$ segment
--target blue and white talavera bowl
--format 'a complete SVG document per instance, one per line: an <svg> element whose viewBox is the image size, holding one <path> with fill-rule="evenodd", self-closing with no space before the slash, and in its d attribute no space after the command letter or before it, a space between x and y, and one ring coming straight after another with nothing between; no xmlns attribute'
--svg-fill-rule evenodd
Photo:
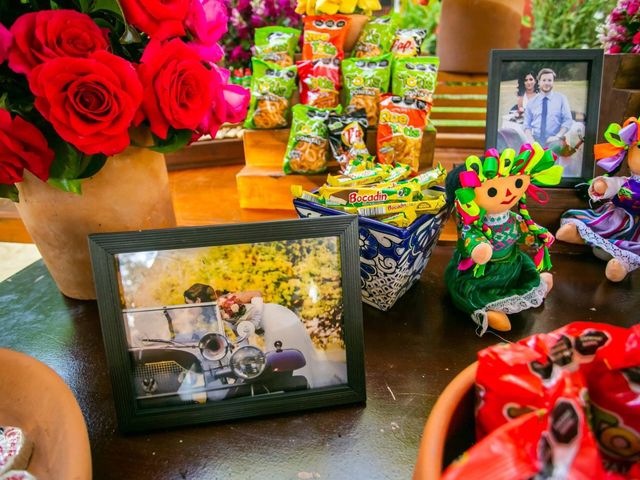
<svg viewBox="0 0 640 480"><path fill-rule="evenodd" d="M383 311L390 309L401 296L419 279L427 264L442 229L450 213L450 208L446 206L436 215L423 215L407 228L400 228L388 225L372 218L359 217L359 228L362 301ZM305 200L296 198L293 202L297 213L300 218L336 215L341 215L345 213Z"/></svg>

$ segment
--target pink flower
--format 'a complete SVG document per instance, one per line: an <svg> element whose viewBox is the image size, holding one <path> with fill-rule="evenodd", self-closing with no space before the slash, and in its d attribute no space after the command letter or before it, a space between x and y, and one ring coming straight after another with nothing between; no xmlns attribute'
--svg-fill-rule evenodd
<svg viewBox="0 0 640 480"><path fill-rule="evenodd" d="M49 60L61 57L89 57L93 52L107 50L108 44L103 32L93 21L90 16L71 10L44 10L22 15L14 23L11 28L14 39L9 55L9 67L17 73L29 74L35 67Z"/></svg>
<svg viewBox="0 0 640 480"><path fill-rule="evenodd" d="M631 16L635 15L638 11L640 8L640 1L636 0L631 0L628 4L627 9L627 13Z"/></svg>
<svg viewBox="0 0 640 480"><path fill-rule="evenodd" d="M193 35L195 42L209 46L217 42L227 31L227 24L229 20L226 6L222 0L191 0L189 11L185 24L190 33Z"/></svg>
<svg viewBox="0 0 640 480"><path fill-rule="evenodd" d="M640 44L640 32L637 32L633 37L632 42L635 46L636 45Z"/></svg>
<svg viewBox="0 0 640 480"><path fill-rule="evenodd" d="M622 49L621 49L620 45L616 44L610 46L608 51L607 53L611 54L615 54L620 53Z"/></svg>
<svg viewBox="0 0 640 480"><path fill-rule="evenodd" d="M18 116L12 119L8 110L0 109L0 184L11 184L22 181L25 168L45 182L49 177L49 170L54 158L54 152L49 147L43 134L34 126Z"/></svg>
<svg viewBox="0 0 640 480"><path fill-rule="evenodd" d="M616 8L611 12L610 17L610 21L613 23L617 23L621 21L624 17L624 13L620 9Z"/></svg>
<svg viewBox="0 0 640 480"><path fill-rule="evenodd" d="M212 72L212 91L214 92L213 101L210 109L199 125L198 130L204 133L208 133L213 137L223 122L238 123L244 120L250 99L250 95L248 90L241 86L227 83L230 75L228 70L213 66Z"/></svg>
<svg viewBox="0 0 640 480"><path fill-rule="evenodd" d="M0 64L4 62L8 58L9 50L12 44L13 36L9 30L4 27L4 25L0 24Z"/></svg>

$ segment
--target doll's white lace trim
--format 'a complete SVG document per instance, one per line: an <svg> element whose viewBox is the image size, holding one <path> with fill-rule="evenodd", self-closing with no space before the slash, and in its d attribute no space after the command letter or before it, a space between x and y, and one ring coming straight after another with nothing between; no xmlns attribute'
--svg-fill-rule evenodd
<svg viewBox="0 0 640 480"><path fill-rule="evenodd" d="M488 321L487 312L491 310L503 312L507 315L517 313L524 310L540 306L544 301L547 291L547 283L540 278L540 284L533 289L522 295L515 295L489 303L484 308L474 311L471 315L472 319L478 326L476 333L480 336L484 335L488 327Z"/></svg>
<svg viewBox="0 0 640 480"><path fill-rule="evenodd" d="M572 223L576 226L581 237L591 246L597 247L608 253L622 264L628 273L640 267L640 256L616 246L615 244L592 231L589 227L579 220L570 218L561 219L561 226L568 223Z"/></svg>
<svg viewBox="0 0 640 480"><path fill-rule="evenodd" d="M503 224L508 221L510 210L506 210L508 211L496 214L486 214L483 220L488 226L494 226Z"/></svg>

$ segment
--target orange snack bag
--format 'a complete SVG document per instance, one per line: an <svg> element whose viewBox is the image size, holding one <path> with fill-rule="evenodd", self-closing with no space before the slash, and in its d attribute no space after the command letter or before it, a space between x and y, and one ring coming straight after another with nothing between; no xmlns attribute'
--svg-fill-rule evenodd
<svg viewBox="0 0 640 480"><path fill-rule="evenodd" d="M340 15L318 15L316 16L307 16L304 20L304 27L302 57L303 60L315 60L315 59L336 57L340 59L344 58L344 43L351 21L349 17Z"/></svg>
<svg viewBox="0 0 640 480"><path fill-rule="evenodd" d="M391 95L384 95L380 103L380 112L377 136L378 161L385 164L400 163L410 165L412 174L418 173L420 153L429 104L423 101Z"/></svg>

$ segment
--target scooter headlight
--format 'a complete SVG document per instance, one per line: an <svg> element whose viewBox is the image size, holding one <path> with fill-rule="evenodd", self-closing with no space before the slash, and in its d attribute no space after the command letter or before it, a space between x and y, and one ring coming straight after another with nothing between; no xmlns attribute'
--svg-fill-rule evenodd
<svg viewBox="0 0 640 480"><path fill-rule="evenodd" d="M231 356L229 365L236 376L245 379L252 379L258 377L264 370L266 362L266 358L263 352L258 348L251 346L244 346L235 351Z"/></svg>

